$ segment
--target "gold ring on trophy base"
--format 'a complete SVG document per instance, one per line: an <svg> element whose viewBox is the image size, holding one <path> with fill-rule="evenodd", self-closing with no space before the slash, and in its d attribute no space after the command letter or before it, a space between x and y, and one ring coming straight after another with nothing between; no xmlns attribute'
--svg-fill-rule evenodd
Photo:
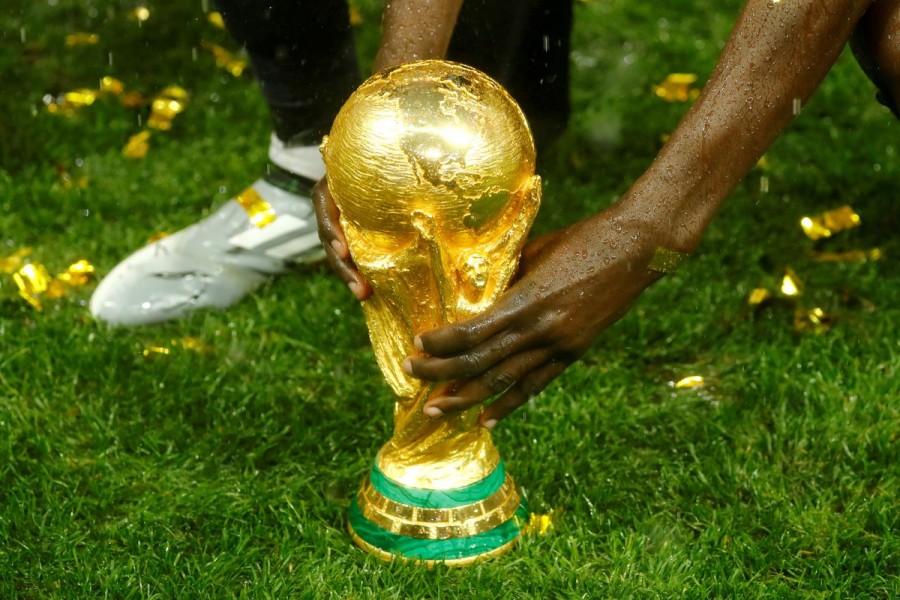
<svg viewBox="0 0 900 600"><path fill-rule="evenodd" d="M408 558L398 554L393 554L383 550L365 541L353 529L352 525L348 524L348 530L355 544L365 551L387 562L398 560L404 562L423 565L430 568L440 565L451 567L461 567L500 556L509 553L521 538L517 537L508 542L488 552L478 555L455 559L439 560Z"/></svg>
<svg viewBox="0 0 900 600"><path fill-rule="evenodd" d="M490 496L479 501L453 508L427 508L414 506L392 500L377 491L370 478L366 478L359 492L360 506L371 506L373 510L384 514L390 518L394 518L409 522L419 522L425 524L455 523L482 516L494 511L498 507L506 504L510 497L519 498L513 479L507 473L501 486Z"/></svg>
<svg viewBox="0 0 900 600"><path fill-rule="evenodd" d="M447 509L429 509L401 504L384 497L375 490L370 481L366 482L358 495L358 503L364 517L381 528L394 534L411 537L436 540L465 537L470 537L491 530L512 517L522 502L511 477L507 476L504 483L498 491L487 499L457 508Z"/></svg>

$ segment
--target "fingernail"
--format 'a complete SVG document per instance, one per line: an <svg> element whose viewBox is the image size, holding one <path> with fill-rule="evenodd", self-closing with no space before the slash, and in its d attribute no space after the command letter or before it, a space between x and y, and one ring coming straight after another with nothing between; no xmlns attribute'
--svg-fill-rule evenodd
<svg viewBox="0 0 900 600"><path fill-rule="evenodd" d="M350 282L348 285L349 288L352 294L358 298L361 294L361 286L356 282Z"/></svg>
<svg viewBox="0 0 900 600"><path fill-rule="evenodd" d="M498 421L495 419L489 419L483 423L483 426L488 429L493 429L496 425Z"/></svg>
<svg viewBox="0 0 900 600"><path fill-rule="evenodd" d="M339 254L342 254L343 250L343 247L341 243L337 240L332 240L331 243L332 248Z"/></svg>
<svg viewBox="0 0 900 600"><path fill-rule="evenodd" d="M414 339L414 346L418 352L424 352L424 349L420 336L416 335Z"/></svg>
<svg viewBox="0 0 900 600"><path fill-rule="evenodd" d="M435 406L426 406L423 413L430 417L435 418L439 417L443 415L443 411L439 408Z"/></svg>
<svg viewBox="0 0 900 600"><path fill-rule="evenodd" d="M413 376L411 359L408 358L403 361L402 367L403 371L408 375Z"/></svg>

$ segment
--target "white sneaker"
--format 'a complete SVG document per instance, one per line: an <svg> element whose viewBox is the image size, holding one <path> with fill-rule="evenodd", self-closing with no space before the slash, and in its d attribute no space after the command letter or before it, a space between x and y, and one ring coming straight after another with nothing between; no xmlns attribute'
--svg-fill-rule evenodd
<svg viewBox="0 0 900 600"><path fill-rule="evenodd" d="M142 325L180 318L199 308L224 308L232 305L254 290L271 275L283 273L300 264L306 264L324 258L324 250L318 238L315 216L310 200L296 189L286 190L283 181L298 182L291 174L280 171L272 176L258 180L207 218L176 233L145 246L117 265L99 284L91 298L90 309L95 318L116 325ZM318 173L308 170L314 180Z"/></svg>

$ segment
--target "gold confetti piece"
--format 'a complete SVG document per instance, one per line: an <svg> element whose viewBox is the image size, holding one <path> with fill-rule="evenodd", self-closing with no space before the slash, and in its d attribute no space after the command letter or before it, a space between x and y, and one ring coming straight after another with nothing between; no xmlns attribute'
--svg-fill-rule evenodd
<svg viewBox="0 0 900 600"><path fill-rule="evenodd" d="M883 252L879 247L867 250L855 250L840 252L820 252L814 251L810 253L813 259L820 262L857 262L876 261L883 258Z"/></svg>
<svg viewBox="0 0 900 600"><path fill-rule="evenodd" d="M100 81L99 91L105 94L120 95L124 93L124 85L122 81L110 76L104 76Z"/></svg>
<svg viewBox="0 0 900 600"><path fill-rule="evenodd" d="M168 86L161 91L158 96L163 97L184 101L187 101L190 95L183 87L172 85L174 86Z"/></svg>
<svg viewBox="0 0 900 600"><path fill-rule="evenodd" d="M806 216L801 219L800 224L804 232L810 239L815 240L830 237L836 233L850 229L860 224L860 216L849 205L845 205L838 208L828 211L816 216Z"/></svg>
<svg viewBox="0 0 900 600"><path fill-rule="evenodd" d="M209 50L213 55L217 66L227 71L233 76L238 77L243 73L247 66L247 61L241 58L237 58L229 51L220 45L204 42L202 42L203 47Z"/></svg>
<svg viewBox="0 0 900 600"><path fill-rule="evenodd" d="M258 228L262 228L273 222L276 217L273 207L267 202L251 187L244 190L237 196L236 201L244 208L248 215L251 223Z"/></svg>
<svg viewBox="0 0 900 600"><path fill-rule="evenodd" d="M138 159L145 157L149 149L149 139L151 135L150 131L145 130L131 136L122 150L123 155L129 158Z"/></svg>
<svg viewBox="0 0 900 600"><path fill-rule="evenodd" d="M151 103L151 113L147 123L148 127L159 130L171 130L172 122L177 115L184 111L189 95L185 89L178 86L170 86L165 88L158 94L153 99Z"/></svg>
<svg viewBox="0 0 900 600"><path fill-rule="evenodd" d="M91 33L81 32L77 32L72 34L67 35L65 39L65 44L67 47L71 47L87 45L96 45L99 41L99 35Z"/></svg>
<svg viewBox="0 0 900 600"><path fill-rule="evenodd" d="M768 168L768 162L767 157L768 156L765 155L761 156L756 165L756 167L762 170L767 170Z"/></svg>
<svg viewBox="0 0 900 600"><path fill-rule="evenodd" d="M170 340L168 345L160 344L149 345L142 351L143 357L152 358L171 355L174 349L179 348L189 351L202 354L207 354L213 352L213 347L194 337L185 337L183 338Z"/></svg>
<svg viewBox="0 0 900 600"><path fill-rule="evenodd" d="M653 86L653 92L659 97L669 102L686 102L694 99L698 97L700 92L691 86L699 79L695 74L683 73L673 73L669 75L658 85Z"/></svg>
<svg viewBox="0 0 900 600"><path fill-rule="evenodd" d="M23 266L13 274L13 279L19 291L19 295L36 310L41 311L43 307L39 297L48 290L51 278L46 268L41 263L31 263Z"/></svg>
<svg viewBox="0 0 900 600"><path fill-rule="evenodd" d="M7 274L11 274L21 268L23 259L30 255L32 249L28 247L23 247L12 254L5 257L0 257L0 272Z"/></svg>
<svg viewBox="0 0 900 600"><path fill-rule="evenodd" d="M750 292L747 301L749 305L756 306L761 304L767 300L771 297L771 292L764 288L756 288Z"/></svg>
<svg viewBox="0 0 900 600"><path fill-rule="evenodd" d="M801 294L801 283L799 278L792 268L786 268L780 289L781 292L784 296L793 297L797 296Z"/></svg>
<svg viewBox="0 0 900 600"><path fill-rule="evenodd" d="M795 332L810 331L816 334L821 334L830 329L834 321L833 317L825 312L819 307L811 309L797 309L794 317L793 328Z"/></svg>
<svg viewBox="0 0 900 600"><path fill-rule="evenodd" d="M149 237L147 241L148 245L171 235L167 232L157 232Z"/></svg>
<svg viewBox="0 0 900 600"><path fill-rule="evenodd" d="M129 17L142 23L146 21L150 18L150 13L149 9L145 6L139 6L129 11L128 15Z"/></svg>
<svg viewBox="0 0 900 600"><path fill-rule="evenodd" d="M692 389L704 386L705 385L705 381L704 377L698 375L694 375L683 378L674 384L675 389Z"/></svg>
<svg viewBox="0 0 900 600"><path fill-rule="evenodd" d="M90 89L84 88L65 93L63 97L63 103L64 107L77 108L93 104L97 96L97 91Z"/></svg>
<svg viewBox="0 0 900 600"><path fill-rule="evenodd" d="M220 12L216 11L212 11L208 13L207 18L208 22L218 29L225 29L225 25L224 21Z"/></svg>
<svg viewBox="0 0 900 600"><path fill-rule="evenodd" d="M349 19L350 25L355 27L360 25L364 22L363 16L359 8L353 4L349 4Z"/></svg>
<svg viewBox="0 0 900 600"><path fill-rule="evenodd" d="M143 356L147 358L153 358L159 356L167 356L172 352L169 348L162 346L147 346L142 352Z"/></svg>
<svg viewBox="0 0 900 600"><path fill-rule="evenodd" d="M546 535L555 525L555 510L551 510L548 514L542 514L530 513L528 523L523 526L521 530L523 534Z"/></svg>
<svg viewBox="0 0 900 600"><path fill-rule="evenodd" d="M71 287L81 287L87 284L92 278L95 273L95 268L87 259L82 259L70 265L69 265L65 271L57 275L56 280L61 282Z"/></svg>
<svg viewBox="0 0 900 600"><path fill-rule="evenodd" d="M187 350L199 353L207 354L213 352L213 347L194 337L185 337L178 340L172 340L172 346L179 346Z"/></svg>

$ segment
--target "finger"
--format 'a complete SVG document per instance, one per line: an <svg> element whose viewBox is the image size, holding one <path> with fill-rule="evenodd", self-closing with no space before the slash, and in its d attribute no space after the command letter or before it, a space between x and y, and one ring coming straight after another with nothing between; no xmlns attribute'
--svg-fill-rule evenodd
<svg viewBox="0 0 900 600"><path fill-rule="evenodd" d="M343 259L349 258L349 250L340 223L340 212L330 193L326 176L313 187L312 194L312 203L316 213L319 236L324 245L332 249Z"/></svg>
<svg viewBox="0 0 900 600"><path fill-rule="evenodd" d="M440 416L429 408L438 408L442 413L453 412L464 410L484 401L513 387L535 369L546 363L551 351L547 349L540 349L518 354L491 369L474 379L464 383L449 395L435 398L428 400L424 408L425 414L432 416Z"/></svg>
<svg viewBox="0 0 900 600"><path fill-rule="evenodd" d="M523 332L511 330L501 332L482 343L457 356L448 358L412 356L407 359L403 366L407 373L414 377L430 381L447 381L472 378L481 375L491 368L526 348L534 331Z"/></svg>
<svg viewBox="0 0 900 600"><path fill-rule="evenodd" d="M319 237L324 246L327 260L332 269L348 286L356 298L361 301L365 300L373 293L366 279L360 274L352 260L340 223L340 212L330 193L327 183L327 178L323 178L313 189L312 198L314 208L316 213Z"/></svg>
<svg viewBox="0 0 900 600"><path fill-rule="evenodd" d="M512 288L495 304L476 316L417 335L414 341L416 349L431 356L448 357L466 353L505 329L507 325L515 316L515 310L516 302L512 294L516 291Z"/></svg>
<svg viewBox="0 0 900 600"><path fill-rule="evenodd" d="M481 424L488 428L493 428L497 423L538 394L555 378L565 370L569 364L557 361L552 361L531 372L508 390L485 410L480 419Z"/></svg>

